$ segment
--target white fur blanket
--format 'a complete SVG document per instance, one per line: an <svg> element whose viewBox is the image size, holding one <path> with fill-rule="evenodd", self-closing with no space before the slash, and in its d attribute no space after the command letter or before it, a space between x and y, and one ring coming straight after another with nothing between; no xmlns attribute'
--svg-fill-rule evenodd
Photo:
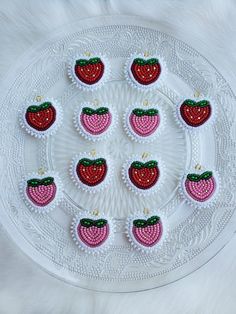
<svg viewBox="0 0 236 314"><path fill-rule="evenodd" d="M0 314L78 314L102 313L147 314L151 313L168 314L236 314L236 300L235 296L236 284L236 241L235 237L212 261L193 274L177 282L165 287L145 292L128 294L115 294L97 293L73 287L53 278L42 270L24 255L0 229ZM141 15L160 24L162 29L184 41L195 48L215 64L231 85L235 92L236 51L236 2L232 0L134 0L43 0L39 1L29 0L0 0L0 40L1 44L0 57L0 79L3 79L10 65L35 42L41 39L51 31L64 24L82 18L99 15L116 14Z"/></svg>

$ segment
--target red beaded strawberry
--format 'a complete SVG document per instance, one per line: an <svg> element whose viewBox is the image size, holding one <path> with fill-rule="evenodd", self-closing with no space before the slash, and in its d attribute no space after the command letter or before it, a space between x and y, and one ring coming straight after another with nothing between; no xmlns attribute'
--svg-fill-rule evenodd
<svg viewBox="0 0 236 314"><path fill-rule="evenodd" d="M159 216L153 216L147 219L136 219L133 221L132 232L135 239L135 240L143 246L147 247L151 247L158 243L160 240L162 236L163 232L163 228L162 223Z"/></svg>
<svg viewBox="0 0 236 314"><path fill-rule="evenodd" d="M211 171L207 171L201 174L188 174L186 179L185 182L185 187L186 191L191 198L199 202L204 202L211 198L211 197L215 191L216 187L216 183L212 173Z"/></svg>
<svg viewBox="0 0 236 314"><path fill-rule="evenodd" d="M40 179L34 178L27 181L26 193L28 197L32 202L34 204L41 207L47 205L51 202L52 202L56 195L57 188L54 182L54 178L52 177L45 177L47 178Z"/></svg>
<svg viewBox="0 0 236 314"><path fill-rule="evenodd" d="M25 118L29 126L33 128L38 131L45 131L50 128L55 121L56 119L56 110L53 106L51 102L45 102L41 104L37 106L38 105L33 105L28 107L25 114Z"/></svg>
<svg viewBox="0 0 236 314"><path fill-rule="evenodd" d="M144 85L148 85L154 83L159 77L161 73L161 66L157 58L144 59L140 58L135 58L132 64L130 69L133 77L138 83Z"/></svg>
<svg viewBox="0 0 236 314"><path fill-rule="evenodd" d="M105 159L103 158L93 159L83 158L81 159L80 159L76 167L76 172L79 179L83 184L90 186L95 186L101 183L105 179L107 172L107 164Z"/></svg>
<svg viewBox="0 0 236 314"><path fill-rule="evenodd" d="M104 64L100 58L98 57L93 57L95 58L85 59L77 59L74 67L74 71L77 78L82 82L89 85L92 85L98 82L102 77L104 73Z"/></svg>
<svg viewBox="0 0 236 314"><path fill-rule="evenodd" d="M142 137L146 137L149 136L155 132L158 127L160 123L160 117L157 109L151 108L153 109L148 109L146 110L138 108L135 108L132 112L129 118L129 122L132 129L135 133Z"/></svg>
<svg viewBox="0 0 236 314"><path fill-rule="evenodd" d="M210 102L206 100L202 100L197 102L193 100L188 99L184 101L180 107L180 114L182 118L185 122L188 125L192 127L197 127L202 125L210 118L212 109L211 108Z"/></svg>
<svg viewBox="0 0 236 314"><path fill-rule="evenodd" d="M80 116L80 120L81 124L85 130L89 133L93 135L99 135L103 133L108 129L111 124L112 120L112 116L108 108L104 107L101 107L97 109L93 109L88 107L84 107Z"/></svg>
<svg viewBox="0 0 236 314"><path fill-rule="evenodd" d="M134 185L140 189L144 189L142 190L148 189L154 186L158 180L159 176L160 175L157 161L153 160L152 160L145 163L139 162L141 161L136 161L132 162L128 171L129 177L131 181Z"/></svg>
<svg viewBox="0 0 236 314"><path fill-rule="evenodd" d="M82 218L77 226L77 235L80 240L81 241L86 245L92 248L95 248L103 244L107 239L109 235L109 225L107 220L105 219L99 219L95 220L88 218Z"/></svg>

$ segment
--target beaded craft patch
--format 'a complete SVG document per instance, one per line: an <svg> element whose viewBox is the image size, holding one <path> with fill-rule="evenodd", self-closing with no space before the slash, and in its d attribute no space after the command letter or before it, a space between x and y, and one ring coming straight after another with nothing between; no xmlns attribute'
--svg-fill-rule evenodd
<svg viewBox="0 0 236 314"><path fill-rule="evenodd" d="M156 250L160 248L163 242L166 237L168 230L168 226L165 218L161 215L155 213L153 214L147 214L137 213L127 218L126 229L126 233L131 244L135 248L142 251L142 252L151 253Z"/></svg>
<svg viewBox="0 0 236 314"><path fill-rule="evenodd" d="M134 104L129 107L124 116L124 127L126 131L127 135L137 142L144 143L153 141L161 132L164 126L165 121L165 117L156 106L152 106L148 109L142 105Z"/></svg>
<svg viewBox="0 0 236 314"><path fill-rule="evenodd" d="M111 163L107 161L107 159L101 157L95 158L88 154L89 153L85 153L73 158L70 168L70 172L72 179L76 185L86 191L92 192L94 193L103 189L110 183L111 176L113 169Z"/></svg>
<svg viewBox="0 0 236 314"><path fill-rule="evenodd" d="M23 128L30 134L38 138L44 138L48 136L53 134L62 123L62 115L63 117L61 106L56 100L52 99L48 99L40 103L38 102L26 103L28 104L24 105L20 112L20 123Z"/></svg>
<svg viewBox="0 0 236 314"><path fill-rule="evenodd" d="M194 203L197 207L201 206L204 207L206 206L214 200L215 195L218 188L219 182L218 175L217 175L211 171L204 171L206 172L198 173L189 173L183 177L182 182L182 186L181 186L183 194L185 195L190 202Z"/></svg>
<svg viewBox="0 0 236 314"><path fill-rule="evenodd" d="M91 253L94 254L99 253L109 248L112 243L114 239L115 226L112 218L108 217L107 215L99 214L99 217L96 217L88 212L86 215L81 215L74 218L71 227L71 231L72 237L78 247L87 253Z"/></svg>
<svg viewBox="0 0 236 314"><path fill-rule="evenodd" d="M109 60L105 56L97 55L88 57L82 55L78 55L72 58L69 63L68 74L72 81L76 86L85 90L93 90L97 88L102 86L109 78L110 72L110 65Z"/></svg>
<svg viewBox="0 0 236 314"><path fill-rule="evenodd" d="M212 105L212 101L208 100L197 100L187 99L185 100L180 102L180 103L177 107L177 115L180 121L181 121L181 125L189 129L196 129L200 128L209 124L215 114L216 108L215 103L214 105L214 109L213 111Z"/></svg>
<svg viewBox="0 0 236 314"><path fill-rule="evenodd" d="M29 175L22 181L20 185L21 193L23 197L30 209L36 212L41 213L45 213L53 209L57 205L58 205L62 198L62 189L63 191L62 183L59 177L56 173L48 171L46 175L40 175L36 173L33 173Z"/></svg>
<svg viewBox="0 0 236 314"><path fill-rule="evenodd" d="M87 139L93 141L98 141L107 138L111 133L114 127L114 125L117 121L116 115L115 115L113 110L108 105L104 105L100 107L95 108L95 106L89 103L83 103L76 111L74 117L74 123L76 128L80 133L83 136Z"/></svg>
<svg viewBox="0 0 236 314"><path fill-rule="evenodd" d="M161 162L154 159L150 159L146 161L139 157L136 159L130 159L123 165L122 174L123 179L129 189L136 193L136 194L145 195L156 192L162 184L163 180L163 170L164 166L162 160ZM160 168L159 163L161 163L161 173Z"/></svg>
<svg viewBox="0 0 236 314"><path fill-rule="evenodd" d="M166 66L164 61L157 56L153 56L147 57L142 54L137 54L131 56L127 61L125 67L125 75L127 80L133 87L137 87L141 89L151 89L156 87L158 83L162 83L164 78L166 74Z"/></svg>

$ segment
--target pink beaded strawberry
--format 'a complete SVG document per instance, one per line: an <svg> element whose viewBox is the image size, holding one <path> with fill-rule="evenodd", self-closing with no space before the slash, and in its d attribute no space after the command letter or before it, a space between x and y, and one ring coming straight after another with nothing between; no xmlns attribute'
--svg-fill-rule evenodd
<svg viewBox="0 0 236 314"><path fill-rule="evenodd" d="M160 240L162 236L163 232L163 228L162 223L160 217L156 216L151 216L150 218L146 219L137 219L133 220L132 232L135 239L138 243L145 247L151 247L157 244Z"/></svg>
<svg viewBox="0 0 236 314"><path fill-rule="evenodd" d="M80 117L80 122L85 131L91 134L92 135L99 135L107 131L107 130L111 124L112 120L112 116L107 107L101 107L97 109L93 109L88 107L84 107L82 110Z"/></svg>
<svg viewBox="0 0 236 314"><path fill-rule="evenodd" d="M80 240L81 241L87 246L92 247L90 248L95 248L102 245L107 239L109 235L109 225L107 220L101 218L96 220L89 218L81 218L77 227L77 235Z"/></svg>
<svg viewBox="0 0 236 314"><path fill-rule="evenodd" d="M31 202L35 205L41 207L46 206L53 201L56 195L57 190L57 186L54 182L54 178L52 177L46 177L42 179L34 178L27 181L26 193Z"/></svg>
<svg viewBox="0 0 236 314"><path fill-rule="evenodd" d="M188 174L184 184L187 194L194 200L200 202L204 202L210 199L214 193L216 188L216 182L211 171L206 171L205 173L199 174L191 173L193 174Z"/></svg>
<svg viewBox="0 0 236 314"><path fill-rule="evenodd" d="M130 126L135 133L142 137L146 137L151 135L155 132L158 127L160 123L160 118L158 110L153 108L145 110L140 108L135 108L130 115L129 120L129 122Z"/></svg>

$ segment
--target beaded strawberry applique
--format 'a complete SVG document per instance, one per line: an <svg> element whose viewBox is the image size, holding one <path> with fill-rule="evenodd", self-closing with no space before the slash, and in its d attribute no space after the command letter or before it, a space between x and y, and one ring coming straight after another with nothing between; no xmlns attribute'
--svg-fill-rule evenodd
<svg viewBox="0 0 236 314"><path fill-rule="evenodd" d="M138 213L127 218L126 231L127 235L130 242L132 246L144 252L148 253L160 248L167 233L168 228L165 221L165 227L163 221L163 217L155 214L153 215L143 215Z"/></svg>
<svg viewBox="0 0 236 314"><path fill-rule="evenodd" d="M208 100L203 100L197 101L189 99L187 99L179 105L177 109L178 111L178 115L184 125L189 128L195 129L204 125L207 124L212 116L212 106L210 101Z"/></svg>
<svg viewBox="0 0 236 314"><path fill-rule="evenodd" d="M163 175L161 176L159 165L159 161L155 160L142 161L137 159L138 160L129 160L124 164L122 172L124 181L130 190L139 194L143 195L152 193L157 191L160 187L163 181ZM163 164L161 161L162 167L163 172Z"/></svg>
<svg viewBox="0 0 236 314"><path fill-rule="evenodd" d="M35 173L30 175L21 182L21 191L24 199L29 206L33 211L42 213L47 212L55 207L60 201L62 197L62 184L60 179L56 173L52 173L52 175L42 176Z"/></svg>
<svg viewBox="0 0 236 314"><path fill-rule="evenodd" d="M98 141L104 139L109 136L114 126L115 119L114 118L114 114L108 106L104 106L96 108L90 107L89 104L85 104L79 108L76 112L74 118L75 126L82 136L89 140L94 141Z"/></svg>
<svg viewBox="0 0 236 314"><path fill-rule="evenodd" d="M159 135L162 128L165 120L163 115L164 114L160 115L160 111L156 108L152 107L148 109L145 109L136 105L131 105L126 112L124 116L124 127L126 131L127 135L137 142L143 143L152 141ZM162 121L161 119L162 116Z"/></svg>
<svg viewBox="0 0 236 314"><path fill-rule="evenodd" d="M104 158L88 158L87 155L81 155L81 157L78 156L73 159L70 169L71 176L76 185L86 191L94 192L98 191L102 189L109 183L111 176L112 167L108 166L108 161Z"/></svg>
<svg viewBox="0 0 236 314"><path fill-rule="evenodd" d="M196 205L203 206L203 207L210 202L211 202L215 195L216 190L218 186L217 185L218 180L216 178L212 171L205 171L204 173L198 174L194 173L190 173L183 177L182 188L186 197L192 202L194 202Z"/></svg>
<svg viewBox="0 0 236 314"><path fill-rule="evenodd" d="M34 136L39 138L43 138L48 136L54 133L62 122L62 110L60 104L55 100L51 99L45 101L41 103L35 102L30 105L24 105L20 115L20 123L23 128L30 134Z"/></svg>
<svg viewBox="0 0 236 314"><path fill-rule="evenodd" d="M128 171L130 180L137 188L142 189L144 190L149 189L154 186L157 182L159 177L159 173L158 162L155 160L150 160L150 161L143 163L145 162L136 161L132 162L130 166Z"/></svg>
<svg viewBox="0 0 236 314"><path fill-rule="evenodd" d="M161 77L165 76L165 67L166 69L165 63L162 59L162 62L159 57L154 56L150 57L146 57L141 54L137 55L132 55L127 61L125 68L125 74L127 79L129 83L135 87L138 87L142 89L149 89L155 87L157 82L160 82Z"/></svg>
<svg viewBox="0 0 236 314"><path fill-rule="evenodd" d="M96 219L92 215L88 214L87 218L83 216L74 218L71 227L71 231L72 237L75 242L79 247L79 248L88 253L98 253L106 249L110 246L113 241L114 233L114 225L113 220L109 217L103 218L102 214L100 218L96 217Z"/></svg>
<svg viewBox="0 0 236 314"><path fill-rule="evenodd" d="M103 56L90 56L89 58L84 56L78 56L73 58L70 62L68 73L74 84L83 89L92 90L95 88L102 86L104 82L108 79L110 72L110 68L109 61Z"/></svg>

